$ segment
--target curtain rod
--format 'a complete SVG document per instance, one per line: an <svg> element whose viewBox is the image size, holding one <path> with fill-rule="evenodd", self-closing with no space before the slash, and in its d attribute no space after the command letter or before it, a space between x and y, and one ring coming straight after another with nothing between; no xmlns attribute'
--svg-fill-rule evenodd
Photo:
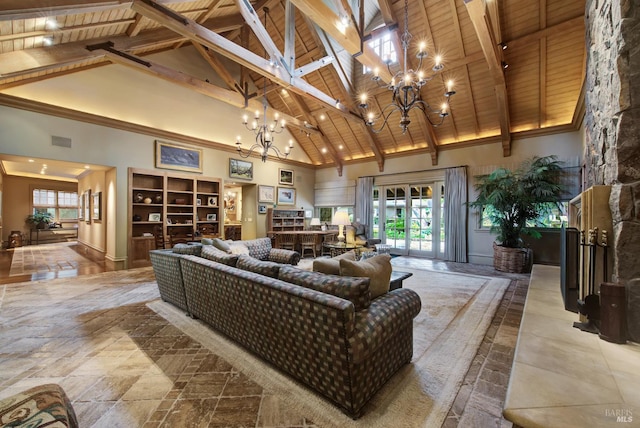
<svg viewBox="0 0 640 428"><path fill-rule="evenodd" d="M468 168L468 165L458 165L460 166L444 167L436 168L425 170L409 171L398 173L380 174L376 175L372 175L362 176L363 177L374 177L372 178L387 176L402 175L423 172L428 172L435 171L444 170L452 168L459 168L461 167Z"/></svg>

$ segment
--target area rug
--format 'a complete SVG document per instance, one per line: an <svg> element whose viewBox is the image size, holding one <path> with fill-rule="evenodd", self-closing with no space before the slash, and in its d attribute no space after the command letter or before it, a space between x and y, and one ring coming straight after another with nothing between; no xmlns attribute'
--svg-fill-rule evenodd
<svg viewBox="0 0 640 428"><path fill-rule="evenodd" d="M13 250L12 264L11 264L9 276L27 275L36 273L60 271L77 269L79 261L86 260L69 247L72 245L76 245L76 243L61 243L57 244L53 244L33 245L18 247Z"/></svg>
<svg viewBox="0 0 640 428"><path fill-rule="evenodd" d="M463 274L457 274L402 268L414 274L404 282L404 287L415 290L421 297L422 310L414 322L414 354L411 363L399 371L379 392L366 407L364 416L354 421L322 398L212 330L201 322L184 316L184 312L169 304L158 300L148 303L148 307L193 339L225 360L232 361L235 368L265 389L285 413L300 413L320 427L441 427L506 289L510 280Z"/></svg>

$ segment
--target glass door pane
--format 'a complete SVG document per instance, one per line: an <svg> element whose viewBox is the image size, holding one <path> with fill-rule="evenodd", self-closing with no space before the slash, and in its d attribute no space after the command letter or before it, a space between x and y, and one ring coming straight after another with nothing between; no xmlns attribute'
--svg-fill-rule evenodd
<svg viewBox="0 0 640 428"><path fill-rule="evenodd" d="M389 186L385 188L385 210L384 217L385 221L384 226L384 231L385 243L391 245L395 250L399 250L395 253L406 254L407 245L406 228L407 215L406 217L406 192L404 187Z"/></svg>
<svg viewBox="0 0 640 428"><path fill-rule="evenodd" d="M410 249L409 254L427 256L433 256L433 235L432 231L433 221L433 188L429 185L417 185L411 187L411 197L410 201L411 207L411 230L409 240Z"/></svg>

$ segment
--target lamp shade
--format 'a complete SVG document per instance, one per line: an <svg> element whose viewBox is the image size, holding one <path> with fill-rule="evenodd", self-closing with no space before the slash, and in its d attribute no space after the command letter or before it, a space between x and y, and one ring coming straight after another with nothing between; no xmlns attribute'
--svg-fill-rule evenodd
<svg viewBox="0 0 640 428"><path fill-rule="evenodd" d="M320 220L319 218L315 217L313 218L312 218L310 222L310 226L319 226L321 225Z"/></svg>
<svg viewBox="0 0 640 428"><path fill-rule="evenodd" d="M342 226L350 225L351 223L349 219L349 215L347 211L342 210L338 210L334 215L332 223L334 225L344 225Z"/></svg>

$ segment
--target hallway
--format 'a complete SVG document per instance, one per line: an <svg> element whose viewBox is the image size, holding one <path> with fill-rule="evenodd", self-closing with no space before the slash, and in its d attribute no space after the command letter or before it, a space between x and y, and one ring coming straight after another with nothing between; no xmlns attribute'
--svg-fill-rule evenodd
<svg viewBox="0 0 640 428"><path fill-rule="evenodd" d="M53 271L40 272L28 274L10 276L11 267L16 249L0 250L0 284L16 283L30 281L45 280L57 278L72 277L82 275L99 273L108 271L103 261L95 261L88 258L80 253L80 247L75 243L69 243L68 248L74 250L78 255L78 259L77 268ZM54 246L60 244L43 244L39 247Z"/></svg>

